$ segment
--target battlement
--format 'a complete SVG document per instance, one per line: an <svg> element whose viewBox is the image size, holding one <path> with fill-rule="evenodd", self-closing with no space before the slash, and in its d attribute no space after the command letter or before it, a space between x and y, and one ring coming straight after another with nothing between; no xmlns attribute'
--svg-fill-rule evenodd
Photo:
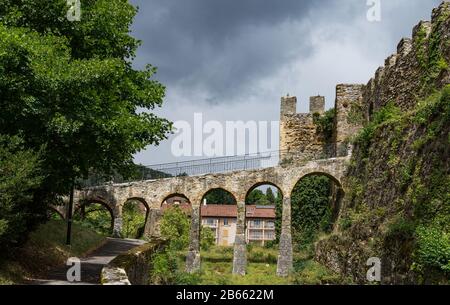
<svg viewBox="0 0 450 305"><path fill-rule="evenodd" d="M297 113L297 97L288 95L281 98L281 106L280 115L282 118L286 116L293 115L300 115L306 113ZM322 115L325 111L325 97L319 95L310 97L309 110L310 108L309 114L318 114Z"/></svg>
<svg viewBox="0 0 450 305"><path fill-rule="evenodd" d="M450 61L450 50L448 42L450 38L450 1L443 1L439 7L433 10L431 21L421 21L413 28L411 38L402 38L397 47L397 53L393 54L386 59L383 66L378 69L373 77L369 81L363 90L363 104L366 117L369 121L375 112L392 100L404 111L412 110L420 98L426 97L432 88L441 88L445 85L450 83L450 73L448 68Z"/></svg>
<svg viewBox="0 0 450 305"><path fill-rule="evenodd" d="M316 117L325 114L325 97L318 95L309 98L309 113L297 113L297 98L288 96L281 98L280 129L280 151L288 151L295 154L298 158L302 158L306 159L322 155L327 156L331 156L332 147L324 135L318 132L318 127L315 121Z"/></svg>
<svg viewBox="0 0 450 305"><path fill-rule="evenodd" d="M297 98L288 96L281 99L280 142L280 151L288 150L307 157L312 154L322 153L329 155L329 146L333 145L333 156L340 156L348 151L348 138L359 131L365 122L370 120L374 113L391 101L405 111L413 109L420 98L424 97L430 93L428 89L441 88L450 82L450 14L450 1L444 1L439 7L433 10L431 21L421 21L412 29L412 38L402 38L398 44L396 53L389 56L384 62L384 66L378 68L374 76L366 85L358 84L339 84L336 88L335 115L333 127L333 135L331 141L319 130L315 120L317 114L323 115L325 111L325 98L321 96L310 97L310 112L301 114L296 112L297 104Z"/></svg>

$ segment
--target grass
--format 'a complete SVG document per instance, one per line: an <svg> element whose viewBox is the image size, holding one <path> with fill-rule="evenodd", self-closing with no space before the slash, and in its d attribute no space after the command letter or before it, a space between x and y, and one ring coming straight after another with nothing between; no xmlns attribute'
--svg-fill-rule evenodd
<svg viewBox="0 0 450 305"><path fill-rule="evenodd" d="M258 247L249 247L247 255L248 262L247 269L247 274L244 276L233 275L232 271L233 251L233 247L212 247L210 250L201 252L201 270L198 276L198 285L306 285L329 284L338 284L342 283L340 277L312 259L309 254L297 252L294 256L294 260L300 262L296 264L296 269L291 276L285 278L276 276L278 250ZM179 253L179 266L184 266L185 258L185 253Z"/></svg>
<svg viewBox="0 0 450 305"><path fill-rule="evenodd" d="M7 259L0 262L0 285L22 283L29 278L45 274L49 269L62 264L70 257L82 257L103 244L106 240L105 236L100 235L91 229L75 224L72 227L73 233L71 246L65 246L66 222L58 220L51 220L40 226L36 231L31 233L29 239L25 245L16 251L14 259Z"/></svg>

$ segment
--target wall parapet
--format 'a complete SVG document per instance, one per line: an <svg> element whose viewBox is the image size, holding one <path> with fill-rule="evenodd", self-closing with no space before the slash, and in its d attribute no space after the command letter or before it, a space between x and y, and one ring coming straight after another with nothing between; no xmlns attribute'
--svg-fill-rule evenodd
<svg viewBox="0 0 450 305"><path fill-rule="evenodd" d="M154 254L163 250L166 245L166 241L154 238L145 244L132 249L126 253L118 256L103 268L101 274L101 285L149 285L151 269L151 262Z"/></svg>
<svg viewBox="0 0 450 305"><path fill-rule="evenodd" d="M408 111L414 108L417 102L431 93L432 88L440 89L450 82L450 50L448 42L450 38L450 2L444 0L439 7L433 10L431 21L421 21L412 29L412 38L402 38L397 47L397 53L390 56L385 60L384 66L379 68L363 90L363 104L366 116L370 120L375 112L389 103L393 102L404 111Z"/></svg>

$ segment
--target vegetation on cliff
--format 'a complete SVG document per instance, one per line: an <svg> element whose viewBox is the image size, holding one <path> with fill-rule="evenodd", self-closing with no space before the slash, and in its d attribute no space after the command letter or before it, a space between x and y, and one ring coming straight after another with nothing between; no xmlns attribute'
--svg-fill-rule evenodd
<svg viewBox="0 0 450 305"><path fill-rule="evenodd" d="M428 98L418 103L416 109L404 114L392 103L380 110L354 140L356 147L350 166L348 176L348 190L340 222L341 234L321 243L318 248L331 250L332 255L343 256L343 247L349 247L345 252L358 254L351 257L340 257L349 264L354 263L353 275L361 281L365 281L365 257L377 256L383 260L383 280L388 283L449 283L450 269L450 166L449 162L450 148L450 84L440 91L433 94ZM346 273L351 272L344 268L341 272Z"/></svg>

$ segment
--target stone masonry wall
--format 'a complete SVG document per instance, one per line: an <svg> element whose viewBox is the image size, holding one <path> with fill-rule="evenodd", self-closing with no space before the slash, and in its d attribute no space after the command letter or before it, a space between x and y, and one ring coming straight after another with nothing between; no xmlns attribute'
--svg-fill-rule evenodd
<svg viewBox="0 0 450 305"><path fill-rule="evenodd" d="M366 117L370 119L374 112L392 101L406 111L414 108L419 98L425 97L430 93L428 89L433 88L439 89L450 82L450 70L448 65L450 61L450 18L450 3L446 1L437 8L433 10L431 22L427 21L422 21L413 28L412 38L402 38L398 45L397 53L390 56L385 60L384 66L378 69L363 91L363 104L365 108Z"/></svg>
<svg viewBox="0 0 450 305"><path fill-rule="evenodd" d="M317 126L314 122L314 114L324 114L325 98L320 96L310 98L310 113L296 113L297 97L282 97L281 102L280 131L280 151L282 151L282 159L286 159L292 155L295 155L295 159L313 159L321 156L326 157L330 146L326 141L324 136L318 131Z"/></svg>
<svg viewBox="0 0 450 305"><path fill-rule="evenodd" d="M362 96L364 88L364 85L354 84L341 84L336 86L336 97L335 108L336 112L334 126L333 142L335 146L334 150L336 156L341 156L347 153L348 149L348 140L351 136L356 134L361 128L363 124L364 117L360 114L362 110Z"/></svg>

